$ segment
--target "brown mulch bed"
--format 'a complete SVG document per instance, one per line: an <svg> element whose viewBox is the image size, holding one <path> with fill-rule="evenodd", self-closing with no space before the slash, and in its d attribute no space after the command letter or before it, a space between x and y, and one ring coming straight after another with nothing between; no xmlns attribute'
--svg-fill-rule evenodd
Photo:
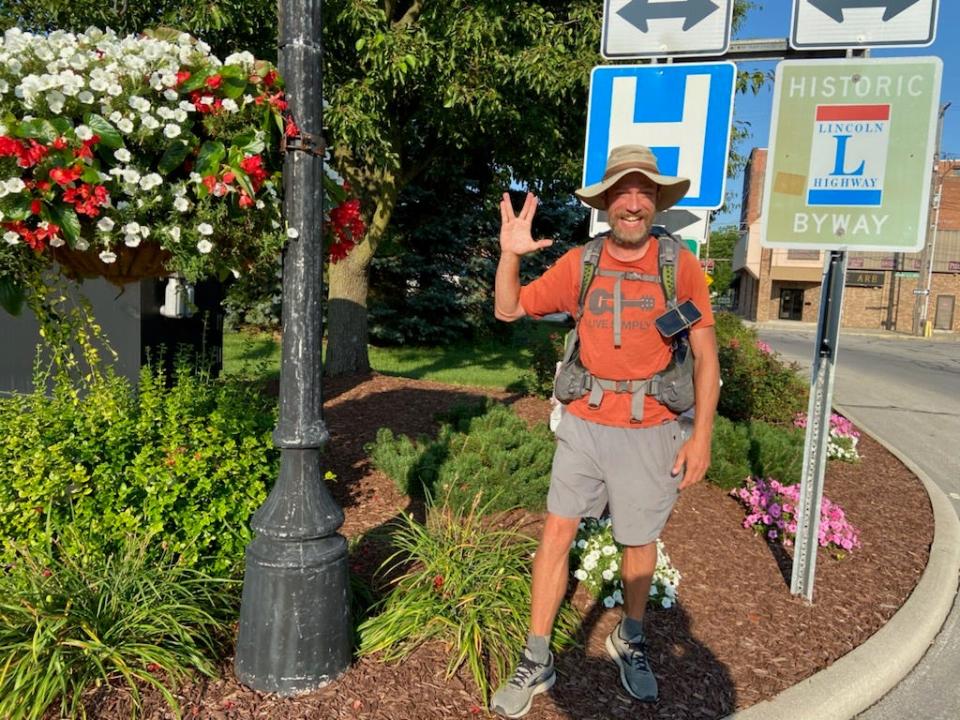
<svg viewBox="0 0 960 720"><path fill-rule="evenodd" d="M660 679L661 699L655 706L643 706L628 698L602 645L620 613L592 602L581 589L573 597L584 616L584 646L557 657L558 682L550 693L537 699L528 717L533 720L624 718L719 718L770 697L822 669L866 640L890 618L912 591L925 566L933 533L932 510L920 482L895 458L868 437L861 438L859 465L830 462L824 492L843 507L861 533L862 548L840 562L821 551L817 560L814 604L792 597L789 591L790 556L742 527L743 508L723 491L704 483L684 491L662 537L673 562L682 574L678 607L648 613L651 659ZM339 680L315 693L292 699L264 696L238 685L228 662L220 678L184 686L179 693L185 718L298 720L317 719L421 720L481 717L487 715L466 672L444 679L448 656L440 645L421 648L403 663L386 665L373 658L358 659ZM382 425L409 436L433 431L435 413L481 395L480 390L376 375L325 382L326 420L332 435L327 460L339 479L331 486L347 517L341 531L348 539L382 526L403 511L422 512L381 473L372 468L362 448ZM121 692L100 694L90 711L95 718L129 717L129 699ZM550 409L547 402L490 392L531 422L545 420ZM171 716L158 696L147 692L143 717L160 718ZM359 557L355 569L365 573L376 559ZM530 517L527 525L535 530L542 518Z"/></svg>

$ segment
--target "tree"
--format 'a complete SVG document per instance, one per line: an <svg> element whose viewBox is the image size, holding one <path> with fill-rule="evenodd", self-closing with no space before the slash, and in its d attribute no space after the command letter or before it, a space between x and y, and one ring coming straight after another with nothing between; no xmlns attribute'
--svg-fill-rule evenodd
<svg viewBox="0 0 960 720"><path fill-rule="evenodd" d="M711 291L720 295L724 294L729 288L734 277L732 269L732 263L735 247L739 239L739 232L736 226L731 225L716 230L710 233L709 257L715 260L715 266Z"/></svg>

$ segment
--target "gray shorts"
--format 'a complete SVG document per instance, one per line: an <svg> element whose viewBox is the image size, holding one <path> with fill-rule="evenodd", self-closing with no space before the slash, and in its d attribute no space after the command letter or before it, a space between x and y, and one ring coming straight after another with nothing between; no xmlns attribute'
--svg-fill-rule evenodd
<svg viewBox="0 0 960 720"><path fill-rule="evenodd" d="M660 534L678 497L678 488L684 472L672 477L671 471L676 455L686 438L680 424L676 421L645 428L631 428L608 426L588 422L565 411L556 433L557 445L554 457L547 506L549 512L562 517L600 517L608 503L615 540L624 545L643 545L654 541Z"/></svg>

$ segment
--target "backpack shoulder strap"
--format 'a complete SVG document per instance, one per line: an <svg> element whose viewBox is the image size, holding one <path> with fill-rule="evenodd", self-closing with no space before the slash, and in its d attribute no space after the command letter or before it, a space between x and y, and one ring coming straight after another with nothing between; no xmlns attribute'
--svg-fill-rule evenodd
<svg viewBox="0 0 960 720"><path fill-rule="evenodd" d="M678 257L681 251L681 246L678 237L665 233L658 236L658 264L660 281L664 294L667 307L670 308L676 305L676 289Z"/></svg>
<svg viewBox="0 0 960 720"><path fill-rule="evenodd" d="M584 303L590 286L596 274L605 236L599 235L588 242L582 247L581 262L581 279L578 299L577 322L583 314Z"/></svg>

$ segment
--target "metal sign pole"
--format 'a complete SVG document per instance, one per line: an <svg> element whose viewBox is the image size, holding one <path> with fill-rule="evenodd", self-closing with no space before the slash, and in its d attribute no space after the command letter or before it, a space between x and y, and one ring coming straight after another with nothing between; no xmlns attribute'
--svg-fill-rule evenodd
<svg viewBox="0 0 960 720"><path fill-rule="evenodd" d="M847 259L847 252L832 250L826 260L823 277L815 354L812 368L799 505L796 509L797 529L791 583L791 594L804 596L808 602L812 602L824 477L828 448L834 376L837 354Z"/></svg>

